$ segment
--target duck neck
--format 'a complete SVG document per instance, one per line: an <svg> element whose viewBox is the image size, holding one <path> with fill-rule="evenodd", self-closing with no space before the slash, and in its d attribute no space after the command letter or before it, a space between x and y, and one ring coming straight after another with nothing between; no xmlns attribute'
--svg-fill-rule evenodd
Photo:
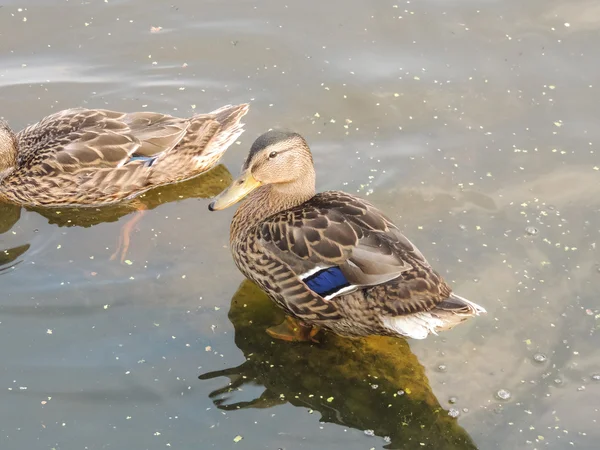
<svg viewBox="0 0 600 450"><path fill-rule="evenodd" d="M17 162L18 150L16 136L5 121L0 120L0 181L15 169Z"/></svg>
<svg viewBox="0 0 600 450"><path fill-rule="evenodd" d="M315 179L313 171L312 175L292 182L266 185L260 187L247 196L242 202L233 217L230 232L230 239L232 243L235 236L245 235L253 227L267 218L279 212L298 206L314 197L315 193Z"/></svg>

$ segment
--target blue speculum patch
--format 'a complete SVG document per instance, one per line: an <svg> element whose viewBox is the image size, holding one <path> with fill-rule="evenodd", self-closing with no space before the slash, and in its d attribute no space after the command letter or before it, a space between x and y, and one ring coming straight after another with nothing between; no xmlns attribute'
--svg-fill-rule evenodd
<svg viewBox="0 0 600 450"><path fill-rule="evenodd" d="M350 286L350 284L339 267L335 266L335 267L326 268L311 275L302 281L312 290L321 296L324 297L334 294L344 288Z"/></svg>

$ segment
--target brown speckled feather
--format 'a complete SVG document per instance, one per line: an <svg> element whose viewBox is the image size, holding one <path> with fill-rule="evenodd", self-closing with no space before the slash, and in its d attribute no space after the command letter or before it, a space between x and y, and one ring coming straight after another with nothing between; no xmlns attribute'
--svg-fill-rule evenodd
<svg viewBox="0 0 600 450"><path fill-rule="evenodd" d="M433 270L422 254L399 230L390 220L368 202L342 192L332 191L317 194L307 202L271 216L249 231L241 245L246 251L235 251L234 256L246 259L238 265L247 267L251 259L254 264L252 270L241 270L257 282L277 291L280 304L305 320L309 315L312 322L329 321L335 318L339 319L338 307L346 301L352 291L326 301L317 295L301 282L299 276L318 268L336 266L340 267L347 280L365 296L365 301L396 315L408 314L419 311L427 311L448 297L450 290L446 284ZM251 257L259 255L265 267L260 276L252 275L257 270L256 263ZM385 295L385 302L379 302L375 300L380 295Z"/></svg>
<svg viewBox="0 0 600 450"><path fill-rule="evenodd" d="M249 108L245 105L227 106L207 114L199 114L187 119L151 112L122 113L113 111L76 108L55 113L30 126L13 136L17 154L15 166L0 172L0 198L14 203L32 206L99 205L112 203L138 195L151 188L192 178L214 166L224 152L244 130L240 121ZM0 139L0 153L12 151L6 143Z"/></svg>

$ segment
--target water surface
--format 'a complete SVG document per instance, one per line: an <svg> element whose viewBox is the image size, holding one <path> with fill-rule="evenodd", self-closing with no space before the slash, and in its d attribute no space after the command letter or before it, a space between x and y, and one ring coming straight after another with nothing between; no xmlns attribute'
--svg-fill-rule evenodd
<svg viewBox="0 0 600 450"><path fill-rule="evenodd" d="M334 449L530 449L597 448L600 396L598 334L600 327L600 260L597 247L600 233L599 80L600 8L593 1L420 1L203 1L118 0L77 2L60 0L6 0L0 9L0 112L17 130L55 111L73 106L157 111L185 116L229 103L251 102L246 130L215 171L190 182L147 193L148 210L133 236L127 264L110 261L120 230L131 211L121 208L97 211L34 211L3 205L0 210L0 350L4 363L0 375L0 433L3 449L161 448ZM264 333L281 315L236 269L229 253L227 228L233 212L208 213L207 202L235 176L254 137L276 125L302 132L313 149L319 189L342 189L365 196L388 213L460 294L486 306L489 314L427 341L372 339L352 341L327 335L317 347L272 342Z"/></svg>

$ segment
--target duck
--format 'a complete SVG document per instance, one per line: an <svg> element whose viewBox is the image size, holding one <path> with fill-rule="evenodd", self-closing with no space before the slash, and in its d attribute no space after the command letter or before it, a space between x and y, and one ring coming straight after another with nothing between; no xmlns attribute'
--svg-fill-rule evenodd
<svg viewBox="0 0 600 450"><path fill-rule="evenodd" d="M209 210L218 211L240 203L231 220L229 242L234 262L243 275L258 285L287 314L284 321L265 330L274 338L290 341L317 341L315 336L321 329L343 336L356 337L375 335L423 339L432 334L448 330L470 318L487 312L484 308L454 293L448 283L432 267L421 252L384 213L362 198L340 191L315 192L316 176L311 151L305 139L298 133L287 130L270 130L257 138L252 145L239 176L209 204Z"/></svg>
<svg viewBox="0 0 600 450"><path fill-rule="evenodd" d="M188 118L178 118L165 114L150 112L127 113L98 109L72 108L55 113L16 133L11 130L6 121L0 121L0 200L24 206L56 207L61 206L101 206L133 198L152 188L189 179L206 171L216 165L223 153L244 132L240 119L248 112L248 104L234 106L228 105L206 114L198 114Z"/></svg>
<svg viewBox="0 0 600 450"><path fill-rule="evenodd" d="M209 113L193 115L187 119L154 112L135 112L127 113L101 109L73 108L54 113L18 132L14 132L5 120L0 120L0 201L28 207L95 207L133 200L141 194L153 188L190 179L214 167L227 149L244 131L240 120L248 112L249 104L225 105ZM128 246L129 234L145 209L143 203L132 203L139 213L123 227L119 248Z"/></svg>

